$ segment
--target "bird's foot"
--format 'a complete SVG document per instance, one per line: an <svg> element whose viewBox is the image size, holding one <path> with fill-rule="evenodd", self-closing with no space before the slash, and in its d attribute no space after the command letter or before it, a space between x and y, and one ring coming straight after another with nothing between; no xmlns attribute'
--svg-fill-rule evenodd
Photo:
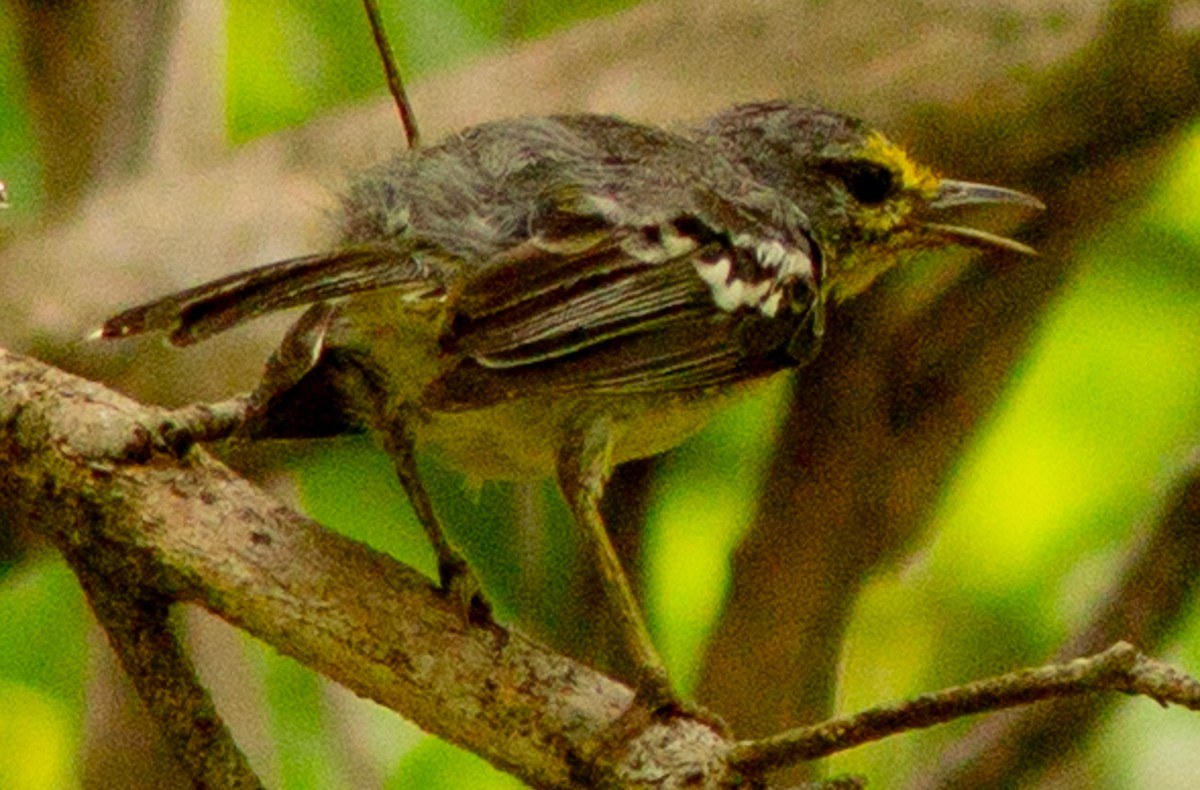
<svg viewBox="0 0 1200 790"><path fill-rule="evenodd" d="M709 727L723 738L730 738L732 734L729 726L722 718L712 711L694 702L684 699L675 691L667 674L662 667L644 667L635 690L634 706L640 707L649 712L652 717L659 719L667 719L679 716L693 719Z"/></svg>
<svg viewBox="0 0 1200 790"><path fill-rule="evenodd" d="M482 586L477 577L464 558L455 551L439 558L438 571L441 592L452 602L462 616L464 622L480 625L485 625L493 622L491 605L486 598Z"/></svg>

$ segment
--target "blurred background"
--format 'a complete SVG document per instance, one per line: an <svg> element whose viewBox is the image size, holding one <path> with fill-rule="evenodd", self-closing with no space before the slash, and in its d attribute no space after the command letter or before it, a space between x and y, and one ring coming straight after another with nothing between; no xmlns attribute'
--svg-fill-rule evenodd
<svg viewBox="0 0 1200 790"><path fill-rule="evenodd" d="M620 470L608 516L675 681L749 736L1084 651L1122 639L1200 673L1200 626L1190 592L1200 558L1199 520L1189 505L1200 416L1200 3L1177 2L827 2L384 0L383 9L427 142L474 122L523 113L593 110L663 123L695 117L737 101L785 96L860 114L953 176L1028 190L1050 207L1023 229L1009 213L969 219L1035 244L1043 256L1026 262L949 253L923 260L833 316L820 361L717 419L707 432L666 457ZM399 149L404 142L359 3L268 0L82 3L6 2L0 20L0 172L14 205L0 216L0 342L162 405L222 397L249 387L289 317L266 320L190 350L173 349L154 339L96 347L79 338L118 308L236 269L322 248L333 230L328 214L350 173ZM51 547L9 528L0 513L0 788L171 787L170 773L72 576ZM269 787L514 788L522 785L197 610L178 613L197 661L236 737ZM1200 716L1139 700L1104 700L963 722L853 750L818 770L865 774L876 787L1194 787L1200 772ZM471 491L433 456L422 460L447 526L478 568L503 621L603 668L607 635L587 617L594 584L552 486L487 485ZM432 557L384 458L368 439L226 450L227 459L324 523L431 573Z"/></svg>

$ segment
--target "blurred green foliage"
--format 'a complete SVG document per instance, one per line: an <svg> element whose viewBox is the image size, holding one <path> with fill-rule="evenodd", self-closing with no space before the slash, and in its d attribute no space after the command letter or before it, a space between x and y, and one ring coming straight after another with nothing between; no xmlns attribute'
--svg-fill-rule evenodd
<svg viewBox="0 0 1200 790"><path fill-rule="evenodd" d="M9 15L0 13L0 120L0 179L6 183L12 207L7 210L16 214L33 213L41 206L38 186L40 175L35 143L25 108L25 88L21 71L18 67L18 45L13 21Z"/></svg>
<svg viewBox="0 0 1200 790"><path fill-rule="evenodd" d="M82 740L89 652L87 637L90 622L82 592L69 569L55 557L48 557L23 565L0 582L0 745L0 787L27 790L76 787L79 779L74 757Z"/></svg>
<svg viewBox="0 0 1200 790"><path fill-rule="evenodd" d="M1034 662L1089 615L1134 526L1151 515L1172 472L1192 449L1200 418L1200 134L1180 149L1151 202L1089 244L1078 278L1048 317L1030 356L950 485L927 544L912 558L873 581L859 603L846 648L841 708L846 711ZM648 614L657 640L682 687L692 688L704 644L727 592L729 558L748 521L786 382L781 379L760 397L719 417L710 429L670 458L657 482L642 566ZM11 790L78 787L90 623L79 588L61 563L48 556L20 567L0 581L0 783ZM380 69L358 4L235 0L228 3L228 129L234 142L264 134L339 104L382 93ZM433 458L424 462L451 531L479 566L504 618L525 617L555 624L553 605L571 592L572 539L552 490L534 491L525 504L553 515L550 531L533 542L504 527L516 517L510 490L496 485L470 493ZM352 786L342 706L331 703L328 682L246 638L248 665L259 675L271 742L263 776L280 789ZM431 573L432 557L384 458L367 441L342 441L300 451L293 460L305 501L315 517ZM416 4L385 3L386 20L409 78L597 13L631 5L633 0L592 0L580 3L422 0ZM1123 706L1088 759L1107 787L1186 787L1199 772L1200 718L1138 700ZM519 782L365 704L358 721L374 722L356 752L377 762L387 787L512 788ZM0 18L0 172L25 208L35 208L37 171L10 24ZM882 777L902 775L934 754L958 727L889 740L834 760L835 769ZM1174 658L1200 668L1200 623L1194 618L1179 638ZM515 557L534 546L539 581L532 599Z"/></svg>
<svg viewBox="0 0 1200 790"><path fill-rule="evenodd" d="M380 92L383 86L382 71L367 22L358 2L311 3L300 0L231 0L227 1L230 56L226 75L230 98L227 111L230 136L236 142L305 121L312 114ZM401 71L409 80L515 41L540 36L581 19L634 5L636 0L586 0L571 3L531 0L498 3L493 0L409 0L403 3L380 2L381 10Z"/></svg>

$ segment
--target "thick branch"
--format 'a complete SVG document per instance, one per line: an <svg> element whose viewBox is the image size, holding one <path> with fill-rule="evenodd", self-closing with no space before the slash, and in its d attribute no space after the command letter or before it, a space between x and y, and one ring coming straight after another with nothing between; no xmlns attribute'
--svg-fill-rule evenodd
<svg viewBox="0 0 1200 790"><path fill-rule="evenodd" d="M30 87L27 94L42 148L41 162L48 203L60 215L87 190L106 180L132 176L147 157L168 47L179 14L176 0L145 2L122 0L99 4L84 2L43 3L20 0L11 4L11 12L19 24L21 57Z"/></svg>
<svg viewBox="0 0 1200 790"><path fill-rule="evenodd" d="M255 787L257 782L225 731L167 624L167 606L174 601L197 602L283 652L538 787L718 788L742 781L741 777L964 715L1098 689L1113 689L1200 709L1200 684L1121 645L1094 658L1020 672L760 741L735 745L686 717L659 722L631 707L630 689L499 626L465 623L456 607L418 573L354 541L341 537L288 510L194 447L179 458L163 436L163 414L136 404L102 387L6 352L0 352L0 497L13 521L44 532L59 545L79 574L97 613L148 707L197 783L201 787Z"/></svg>
<svg viewBox="0 0 1200 790"><path fill-rule="evenodd" d="M196 602L359 694L394 709L427 730L480 755L536 787L580 787L596 775L578 776L579 767L596 761L627 787L667 787L699 775L713 788L724 775L720 758L727 745L708 728L686 719L642 723L620 755L594 754L595 738L619 719L633 698L630 690L586 667L549 652L514 632L466 623L424 576L361 544L331 532L285 508L196 448L178 460L158 434L161 416L103 388L4 351L0 355L0 498L14 521L48 534L72 556L88 558L87 578L126 581L169 600ZM141 620L148 627L115 640L121 652L162 625ZM107 616L109 603L96 606L102 620L119 625L122 615Z"/></svg>

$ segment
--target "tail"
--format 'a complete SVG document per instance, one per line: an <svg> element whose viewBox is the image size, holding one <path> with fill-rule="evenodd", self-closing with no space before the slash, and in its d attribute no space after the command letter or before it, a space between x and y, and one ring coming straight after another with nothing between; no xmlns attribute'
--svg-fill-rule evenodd
<svg viewBox="0 0 1200 790"><path fill-rule="evenodd" d="M119 338L155 331L165 331L173 344L182 346L194 343L270 312L365 291L394 287L411 289L410 299L435 298L445 292L445 270L418 261L411 244L370 244L323 254L285 260L228 276L125 311L109 319L92 336L99 338Z"/></svg>

